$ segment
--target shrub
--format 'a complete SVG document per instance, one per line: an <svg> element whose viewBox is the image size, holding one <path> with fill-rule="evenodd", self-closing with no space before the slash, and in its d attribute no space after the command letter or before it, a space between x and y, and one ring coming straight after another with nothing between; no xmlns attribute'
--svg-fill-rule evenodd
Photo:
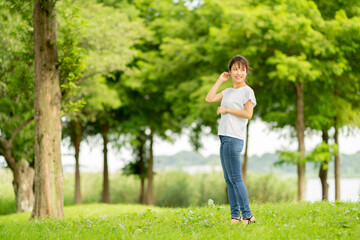
<svg viewBox="0 0 360 240"><path fill-rule="evenodd" d="M154 193L156 205L160 206L171 207L182 207L189 206L191 198L190 184L197 184L193 182L192 183L189 175L183 172L166 172L156 176Z"/></svg>
<svg viewBox="0 0 360 240"><path fill-rule="evenodd" d="M255 201L260 203L271 202L283 202L294 201L296 197L296 178L286 178L282 179L272 174L255 174L253 173L248 175L247 182L247 188L249 195L249 201Z"/></svg>

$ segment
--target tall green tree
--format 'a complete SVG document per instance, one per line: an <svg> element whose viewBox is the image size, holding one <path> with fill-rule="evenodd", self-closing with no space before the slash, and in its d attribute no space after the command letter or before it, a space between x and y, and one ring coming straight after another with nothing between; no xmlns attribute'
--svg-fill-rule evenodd
<svg viewBox="0 0 360 240"><path fill-rule="evenodd" d="M75 204L80 204L82 201L80 186L80 171L79 166L80 144L84 136L82 127L83 127L84 118L80 113L80 109L84 106L85 102L82 96L79 88L78 79L81 77L85 67L84 61L86 50L80 46L81 38L84 34L84 27L86 26L85 19L80 17L80 8L71 5L70 1L62 1L57 4L58 14L58 21L59 27L58 32L59 40L60 76L62 96L62 115L66 116L65 120L62 121L62 138L70 137L71 144L75 149L75 187L74 200ZM68 130L73 129L73 131Z"/></svg>
<svg viewBox="0 0 360 240"><path fill-rule="evenodd" d="M326 77L331 84L331 88L327 87L327 92L328 97L324 97L327 104L331 103L333 107L327 108L327 112L330 112L332 116L332 125L335 130L334 140L339 147L339 130L345 126L347 126L350 132L356 127L359 127L359 116L358 111L359 103L359 58L356 53L359 48L359 29L358 25L360 12L360 1L346 1L340 0L330 1L316 0L315 2L322 15L326 20L325 31L328 38L332 41L335 46L336 51L331 61L338 64L333 67L325 69L323 76ZM335 159L335 200L341 201L340 190L340 155L338 150ZM327 83L320 88L326 87Z"/></svg>
<svg viewBox="0 0 360 240"><path fill-rule="evenodd" d="M147 194L145 186L145 181L148 175L149 149L149 138L146 124L147 116L144 110L144 101L147 97L143 95L141 91L128 86L124 84L123 73L119 73L114 80L117 84L113 87L116 88L119 94L123 104L120 108L116 109L116 117L118 124L115 130L119 136L118 139L124 139L116 141L116 145L120 147L127 146L131 148L134 156L133 160L128 163L123 169L123 173L126 175L135 175L140 177L140 197L139 202L142 204L147 204Z"/></svg>
<svg viewBox="0 0 360 240"><path fill-rule="evenodd" d="M95 1L87 1L76 0L72 1L65 1L60 5L65 10L66 15L71 15L71 10L66 9L78 9L76 13L74 21L63 23L75 27L80 27L80 30L75 29L71 32L77 32L75 49L79 49L76 57L82 56L84 66L79 75L75 76L75 84L80 87L78 94L70 98L73 103L81 99L84 101L84 105L78 110L76 114L67 114L66 121L71 124L66 124L66 131L71 140L72 145L75 147L75 160L76 164L75 175L75 203L81 203L79 160L80 146L81 140L86 138L91 135L102 133L103 140L107 142L106 126L102 129L97 127L98 132L94 134L92 126L88 131L89 122L103 122L107 119L113 122L108 112L120 106L119 96L107 84L106 80L112 77L114 71L126 71L127 65L138 52L131 47L147 33L133 8L128 5L122 5L117 8L106 6ZM103 197L104 201L110 202L107 167L107 143L104 147L104 188L106 185L105 194ZM73 22L78 22L77 26Z"/></svg>
<svg viewBox="0 0 360 240"><path fill-rule="evenodd" d="M293 127L295 135L298 141L298 148L299 156L297 164L298 172L298 200L305 200L305 135L306 109L304 95L306 91L306 87L319 77L318 62L331 51L331 44L325 37L320 28L323 21L313 2L303 1L279 1L274 4L264 1L251 1L257 7L245 7L241 10L233 10L233 14L237 13L230 24L216 32L230 32L224 40L218 37L218 41L231 46L248 57L254 68L254 86L258 101L258 111L263 120L270 122L273 126L282 128L287 125Z"/></svg>
<svg viewBox="0 0 360 240"><path fill-rule="evenodd" d="M138 0L133 3L140 12L140 16L144 18L147 27L152 33L151 37L136 45L142 52L129 73L125 84L139 91L143 97L139 111L146 116L141 126L148 128L149 136L148 193L148 204L153 204L154 200L152 191L153 181L153 140L155 136L170 140L172 133L179 133L184 126L191 126L192 120L188 117L191 106L189 101L192 91L201 84L197 81L199 75L201 63L206 63L205 48L204 46L211 22L216 20L217 7L212 4L202 4L191 6L185 1L146 1ZM194 143L198 143L196 134L192 134ZM195 130L201 128L194 125Z"/></svg>
<svg viewBox="0 0 360 240"><path fill-rule="evenodd" d="M30 1L23 2L22 4L10 1L1 1L0 6L0 28L2 33L0 36L0 121L0 155L3 156L8 166L11 170L13 174L13 184L15 196L16 212L23 212L29 211L33 210L34 200L33 185L35 172L33 166L34 153L33 146L33 142L34 136L33 131L34 127L33 120L33 104L34 100L33 95L33 72L34 74L33 61L32 16L32 5Z"/></svg>
<svg viewBox="0 0 360 240"><path fill-rule="evenodd" d="M146 146L147 138L145 132L140 130L139 132L132 131L131 136L135 136L135 138L131 141L131 145L133 149L133 154L135 155L135 159L126 165L123 169L123 173L126 175L137 175L140 179L140 194L139 203L144 204L146 204L145 184L145 180L147 176L148 154L148 147Z"/></svg>
<svg viewBox="0 0 360 240"><path fill-rule="evenodd" d="M357 15L350 18L346 16L345 12L340 10L340 11L336 13L335 19L329 21L329 35L338 49L338 58L343 59L344 65L344 71L334 78L333 99L335 110L334 122L335 136L335 143L342 149L338 139L339 131L340 129L345 126L351 131L355 128L360 128L360 122L359 105L360 99L359 95L360 89L360 65L359 67L360 59L357 53L360 48L359 40L360 32L359 22L360 16L360 11L358 11ZM338 151L335 157L335 200L339 201L341 200L340 191L340 155ZM357 6L353 6L354 9L360 9L359 2ZM332 31L337 31L336 33Z"/></svg>

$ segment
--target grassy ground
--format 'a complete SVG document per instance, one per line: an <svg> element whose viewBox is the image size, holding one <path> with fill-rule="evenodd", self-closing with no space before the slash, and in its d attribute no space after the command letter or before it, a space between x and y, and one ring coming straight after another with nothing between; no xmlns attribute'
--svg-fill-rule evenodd
<svg viewBox="0 0 360 240"><path fill-rule="evenodd" d="M234 225L229 225L229 209L227 205L211 205L203 207L177 208L164 208L135 205L116 204L112 205L100 204L93 204L65 207L65 219L59 220L36 220L28 221L30 213L15 214L0 216L0 239L147 239L270 239L360 239L360 203L335 203L321 202L311 203L304 202L300 203L264 204L251 204L252 211L258 221L246 227L240 224Z"/></svg>

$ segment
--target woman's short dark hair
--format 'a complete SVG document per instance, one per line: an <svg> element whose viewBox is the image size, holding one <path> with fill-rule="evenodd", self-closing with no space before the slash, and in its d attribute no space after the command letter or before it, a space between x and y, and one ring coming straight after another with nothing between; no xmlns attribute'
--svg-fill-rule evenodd
<svg viewBox="0 0 360 240"><path fill-rule="evenodd" d="M237 55L233 57L230 61L228 67L229 72L230 72L233 65L236 64L240 67L242 66L245 67L247 75L250 72L251 68L249 66L248 60L244 57L240 55Z"/></svg>

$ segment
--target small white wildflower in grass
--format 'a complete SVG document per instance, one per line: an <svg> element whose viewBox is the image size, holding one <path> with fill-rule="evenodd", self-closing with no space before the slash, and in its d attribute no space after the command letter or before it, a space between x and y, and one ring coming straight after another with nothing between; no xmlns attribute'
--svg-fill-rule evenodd
<svg viewBox="0 0 360 240"><path fill-rule="evenodd" d="M204 220L205 227L206 226L211 226L211 224L208 220Z"/></svg>
<svg viewBox="0 0 360 240"><path fill-rule="evenodd" d="M139 228L135 230L135 233L139 233L144 231L143 230Z"/></svg>
<svg viewBox="0 0 360 240"><path fill-rule="evenodd" d="M119 226L123 229L125 230L124 224L123 226L120 222Z"/></svg>

